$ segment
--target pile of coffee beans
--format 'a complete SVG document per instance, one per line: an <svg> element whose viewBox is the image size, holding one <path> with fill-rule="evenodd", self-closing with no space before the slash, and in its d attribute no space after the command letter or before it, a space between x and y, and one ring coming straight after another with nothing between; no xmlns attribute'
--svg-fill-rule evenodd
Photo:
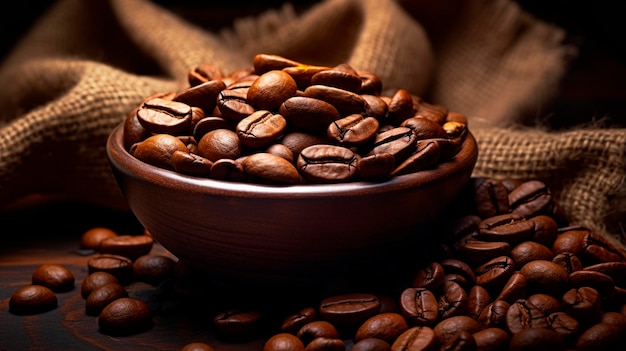
<svg viewBox="0 0 626 351"><path fill-rule="evenodd" d="M202 63L188 72L189 87L182 91L166 92L149 97L129 113L124 124L124 146L135 157L149 164L188 175L222 180L268 184L338 183L362 180L378 181L431 168L454 157L460 149L468 131L467 118L440 105L431 104L403 89L384 93L382 80L375 73L358 70L345 63L331 67L306 64L276 55L259 54L254 57L252 67L226 74L216 65Z"/></svg>
<svg viewBox="0 0 626 351"><path fill-rule="evenodd" d="M119 235L109 229L97 227L86 231L81 239L81 250L91 250L88 266L89 273L80 286L87 316L97 316L100 332L109 335L140 333L151 327L155 316L169 304L181 309L193 319L210 321L211 334L227 343L263 339L263 351L301 350L312 351L521 350L621 350L626 340L626 249L585 227L570 226L550 190L542 181L481 178L471 178L449 215L437 223L437 237L427 249L433 254L426 257L407 257L399 274L381 278L375 271L336 276L319 286L283 292L260 290L247 286L224 284L168 256L151 253L153 239L149 233L133 236ZM55 293L74 288L74 276L57 263L40 266L33 274L33 284L17 290L9 302L11 312L18 314L44 313L57 306ZM127 285L136 281L146 282L158 290L161 307L155 308L140 298L128 296ZM202 342L196 338L180 350L213 350L209 340ZM409 245L425 245L422 238Z"/></svg>

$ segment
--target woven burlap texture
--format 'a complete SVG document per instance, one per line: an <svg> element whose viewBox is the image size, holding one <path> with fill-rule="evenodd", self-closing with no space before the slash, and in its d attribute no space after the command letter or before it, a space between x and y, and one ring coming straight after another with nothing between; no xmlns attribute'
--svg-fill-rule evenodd
<svg viewBox="0 0 626 351"><path fill-rule="evenodd" d="M538 130L511 131L508 126L533 120L553 98L575 49L562 43L563 30L532 18L514 3L506 0L448 1L443 2L376 0L325 0L298 15L289 4L252 18L233 18L233 25L216 33L202 28L147 0L60 0L40 19L0 66L0 206L33 193L53 194L108 207L125 208L125 202L111 174L104 149L107 135L141 99L154 93L184 89L187 70L203 62L218 64L226 73L249 66L256 53L276 53L306 63L330 65L344 63L379 74L389 92L400 87L468 116L479 143L480 152L476 175L529 177L538 176L555 183L559 199L573 221L605 232L611 199L620 192L624 176L624 147L623 130L585 130L555 134Z"/></svg>

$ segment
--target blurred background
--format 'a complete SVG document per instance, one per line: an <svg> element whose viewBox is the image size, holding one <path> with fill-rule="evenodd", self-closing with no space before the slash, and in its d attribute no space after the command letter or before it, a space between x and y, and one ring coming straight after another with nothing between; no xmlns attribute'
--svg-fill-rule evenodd
<svg viewBox="0 0 626 351"><path fill-rule="evenodd" d="M580 54L573 64L552 107L548 109L544 116L539 116L539 123L553 129L565 129L590 125L598 127L626 127L626 42L623 38L626 28L622 12L618 10L619 1L607 0L584 1L558 0L517 0L520 6L533 15L545 21L559 26L568 32L567 40L580 48ZM280 8L286 0L276 0L254 1L248 0L213 2L198 0L151 0L194 23L209 30L217 30L230 26L235 18L255 16L271 8ZM55 1L51 0L26 0L27 5L16 8L12 2L1 2L0 7L2 18L0 25L1 40L0 57L4 57L31 26ZM296 12L302 12L321 0L290 0ZM208 16L214 20L209 23L205 20Z"/></svg>

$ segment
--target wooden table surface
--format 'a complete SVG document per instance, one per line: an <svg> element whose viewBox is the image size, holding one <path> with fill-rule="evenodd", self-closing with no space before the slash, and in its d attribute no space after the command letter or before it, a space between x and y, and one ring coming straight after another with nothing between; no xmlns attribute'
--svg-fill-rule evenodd
<svg viewBox="0 0 626 351"><path fill-rule="evenodd" d="M158 288L142 283L133 283L126 286L130 296L135 296L149 303L152 308L160 309L161 313L156 314L152 328L139 334L117 337L105 335L99 332L96 317L85 314L85 302L80 293L80 286L87 274L87 262L92 253L79 250L79 237L89 227L106 226L123 234L139 233L142 228L130 213L118 212L77 204L60 202L44 204L0 213L1 232L0 259L0 351L33 350L179 350L187 343L195 341L207 342L217 350L262 350L263 340L258 338L244 341L222 341L217 338L211 326L211 316L207 315L205 320L200 316L186 313L188 308L169 302L167 306L157 298ZM57 293L58 307L51 311L39 314L24 316L12 314L8 306L11 295L20 287L30 284L32 272L43 263L56 263L64 265L73 272L76 280L74 290L64 293ZM151 252L169 254L158 243Z"/></svg>

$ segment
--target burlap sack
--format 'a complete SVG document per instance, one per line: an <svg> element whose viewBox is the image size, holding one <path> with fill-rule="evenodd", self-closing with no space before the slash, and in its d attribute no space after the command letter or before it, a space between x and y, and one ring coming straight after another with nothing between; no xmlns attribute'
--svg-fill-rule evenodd
<svg viewBox="0 0 626 351"><path fill-rule="evenodd" d="M613 205L623 191L626 141L623 130L578 130L557 133L535 129L512 129L523 122L527 124L553 99L575 49L562 43L563 30L534 19L509 0L449 1L325 0L298 15L289 4L254 18L235 18L232 26L218 32L210 31L146 0L60 0L45 14L0 66L0 207L32 194L62 197L114 208L127 208L111 174L103 147L109 133L142 98L154 93L177 90L187 87L186 72L197 64L207 62L221 66L226 72L250 66L256 53L276 53L305 63L332 65L343 62L379 74L388 90L404 88L431 101L468 115L471 129L478 138L480 153L475 176L542 178L552 185L572 223L583 224L614 239L620 233L608 231L621 221L624 206Z"/></svg>

